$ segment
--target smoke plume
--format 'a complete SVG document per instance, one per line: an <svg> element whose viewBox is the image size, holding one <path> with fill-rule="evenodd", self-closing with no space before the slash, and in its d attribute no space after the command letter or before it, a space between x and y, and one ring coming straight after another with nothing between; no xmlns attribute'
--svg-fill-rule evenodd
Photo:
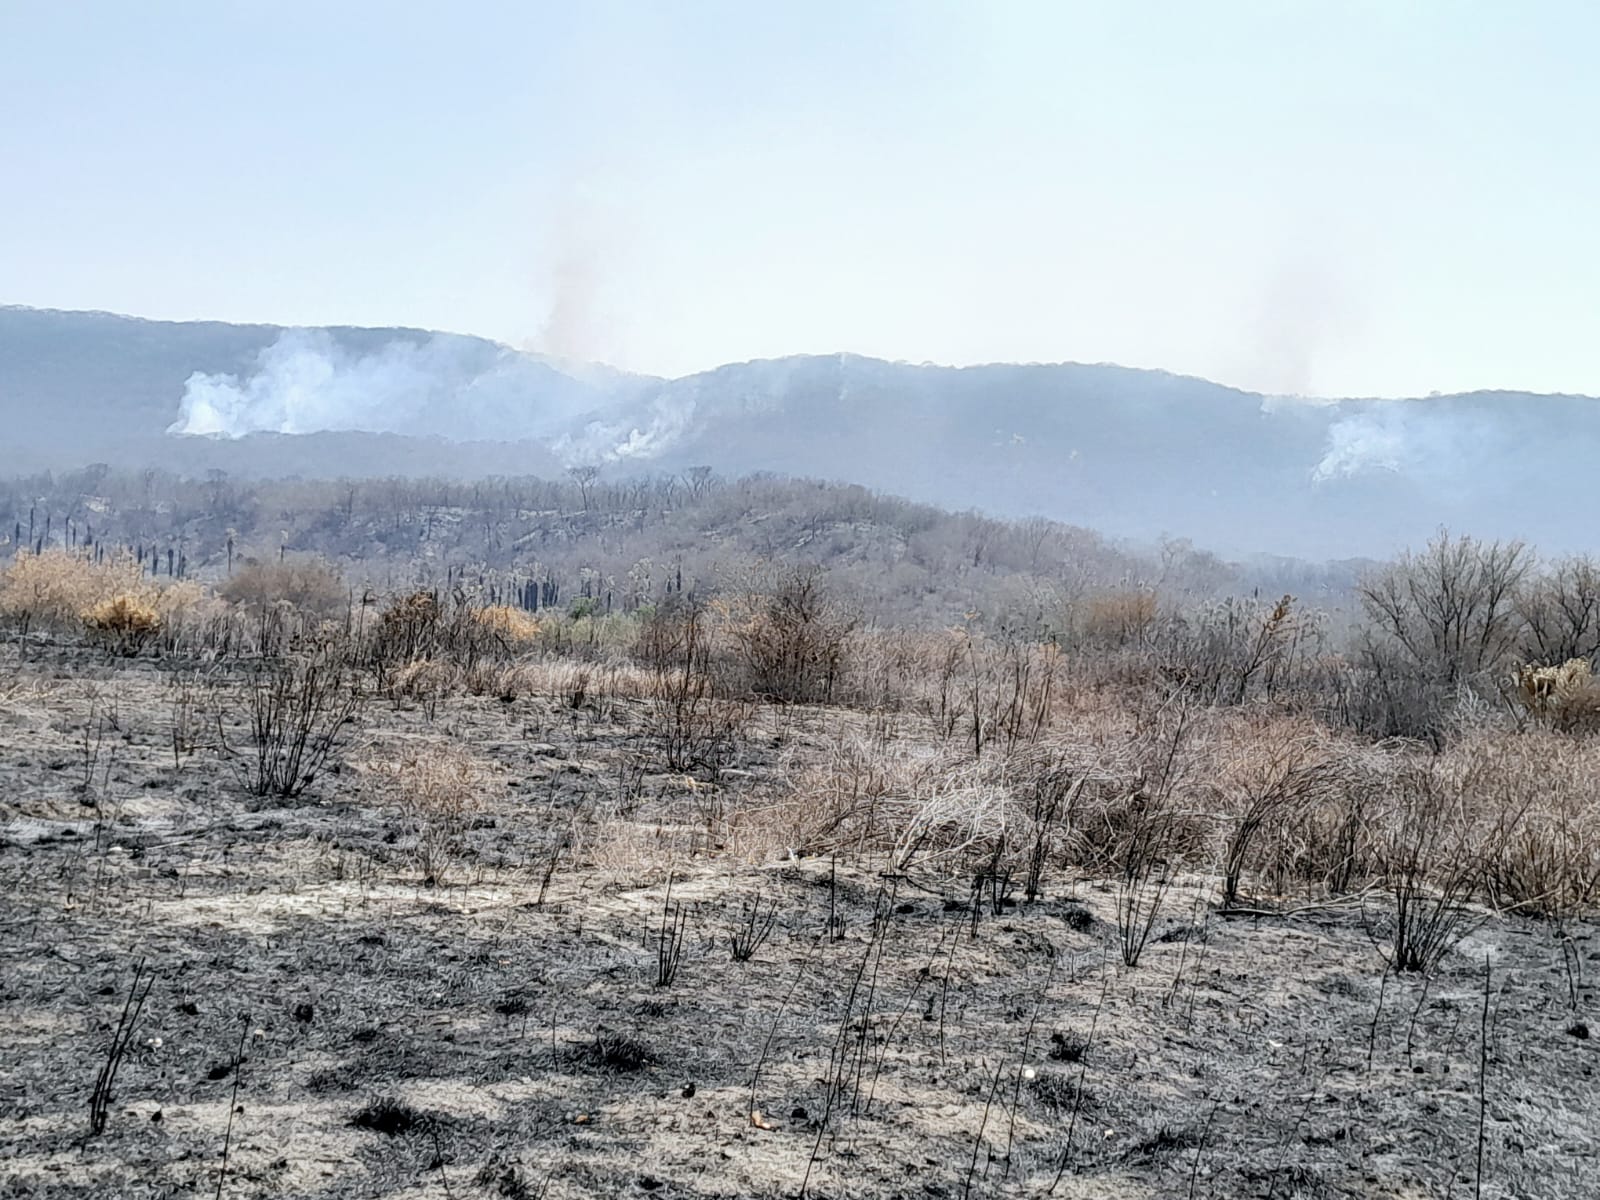
<svg viewBox="0 0 1600 1200"><path fill-rule="evenodd" d="M391 338L365 350L350 349L322 330L288 330L258 355L252 371L240 375L197 372L187 380L178 418L168 432L233 437L262 432L293 434L355 430L448 438L514 440L557 436L598 401L592 389L536 360L476 339L435 334L418 340Z"/></svg>

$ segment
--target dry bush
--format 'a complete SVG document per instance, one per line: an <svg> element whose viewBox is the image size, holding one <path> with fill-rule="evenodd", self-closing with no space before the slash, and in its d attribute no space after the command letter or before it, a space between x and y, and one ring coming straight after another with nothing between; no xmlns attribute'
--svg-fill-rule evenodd
<svg viewBox="0 0 1600 1200"><path fill-rule="evenodd" d="M1206 714L1174 694L1165 705L1148 714L1135 714L1137 723L1131 733L1114 727L1098 734L1099 756L1092 785L1078 797L1064 849L1067 862L1089 876L1114 879L1123 876L1150 840L1152 823L1159 827L1161 862L1208 860L1207 840L1213 825L1209 772L1214 765L1216 732Z"/></svg>
<svg viewBox="0 0 1600 1200"><path fill-rule="evenodd" d="M1376 838L1392 780L1396 752L1388 748L1344 745L1306 804L1298 806L1275 825L1275 844L1268 848L1264 867L1281 893L1294 881L1333 896L1350 894L1369 884L1379 873Z"/></svg>
<svg viewBox="0 0 1600 1200"><path fill-rule="evenodd" d="M1230 597L1172 616L1153 639L1161 673L1168 679L1183 686L1193 698L1207 705L1240 705L1257 696L1271 700L1317 642L1319 630L1312 618L1296 610L1292 596L1285 595L1275 602Z"/></svg>
<svg viewBox="0 0 1600 1200"><path fill-rule="evenodd" d="M786 856L805 857L834 853L861 854L886 851L894 844L886 802L911 791L920 773L931 765L905 743L886 744L865 738L855 729L837 728L821 753L792 751L785 765L789 783L786 796L776 804L742 818L747 839L758 840L753 830L759 828Z"/></svg>
<svg viewBox="0 0 1600 1200"><path fill-rule="evenodd" d="M1215 792L1220 801L1225 824L1221 846L1223 909L1238 905L1241 880L1247 868L1272 876L1280 891L1291 875L1290 865L1295 849L1295 828L1312 819L1319 808L1342 795L1347 774L1343 755L1320 726L1308 721L1284 719L1269 715L1252 717L1229 739L1231 744L1215 776Z"/></svg>
<svg viewBox="0 0 1600 1200"><path fill-rule="evenodd" d="M1589 660L1575 657L1558 666L1523 665L1514 672L1511 681L1512 700L1525 714L1557 730L1593 732L1600 731L1600 680L1594 675Z"/></svg>
<svg viewBox="0 0 1600 1200"><path fill-rule="evenodd" d="M154 605L137 596L118 595L100 601L84 612L82 618L85 628L125 655L137 653L161 628L162 618Z"/></svg>
<svg viewBox="0 0 1600 1200"><path fill-rule="evenodd" d="M509 661L522 655L544 639L546 627L517 608L501 605L478 608L463 591L446 600L433 591L420 590L395 598L382 609L367 638L367 655L381 686L386 686L391 672L420 659L448 661L461 668L466 679L481 663Z"/></svg>
<svg viewBox="0 0 1600 1200"><path fill-rule="evenodd" d="M1488 883L1490 894L1512 909L1531 915L1559 919L1593 910L1600 901L1600 844L1596 837L1593 811L1581 821L1573 820L1567 813L1543 810L1527 814L1500 846L1489 864Z"/></svg>
<svg viewBox="0 0 1600 1200"><path fill-rule="evenodd" d="M1091 597L1084 607L1081 630L1083 637L1092 644L1120 646L1141 646L1146 644L1155 626L1158 608L1156 594L1152 589L1136 588L1115 591Z"/></svg>
<svg viewBox="0 0 1600 1200"><path fill-rule="evenodd" d="M730 634L743 659L751 692L770 699L785 702L830 702L835 690L845 668L848 648L860 617L829 592L824 571L819 567L769 568L741 597L720 607Z"/></svg>
<svg viewBox="0 0 1600 1200"><path fill-rule="evenodd" d="M435 592L419 590L394 600L380 613L372 639L372 653L381 681L387 670L428 657L438 648L440 624L443 618L443 609Z"/></svg>
<svg viewBox="0 0 1600 1200"><path fill-rule="evenodd" d="M320 618L331 618L344 614L350 602L349 592L338 570L321 557L296 557L274 562L247 561L218 588L220 598L256 613L281 604Z"/></svg>
<svg viewBox="0 0 1600 1200"><path fill-rule="evenodd" d="M536 644L540 637L541 627L537 619L521 609L508 605L494 605L472 610L471 618L481 629L513 651L526 648Z"/></svg>
<svg viewBox="0 0 1600 1200"><path fill-rule="evenodd" d="M912 706L915 697L926 682L928 662L925 651L929 636L919 631L873 628L855 633L843 696L850 705L870 712L898 713Z"/></svg>
<svg viewBox="0 0 1600 1200"><path fill-rule="evenodd" d="M484 807L486 773L480 761L465 750L446 744L429 744L425 746L409 746L366 762L364 770L381 781L387 794L417 829L414 854L427 885L445 883L449 870L465 851L465 836Z"/></svg>

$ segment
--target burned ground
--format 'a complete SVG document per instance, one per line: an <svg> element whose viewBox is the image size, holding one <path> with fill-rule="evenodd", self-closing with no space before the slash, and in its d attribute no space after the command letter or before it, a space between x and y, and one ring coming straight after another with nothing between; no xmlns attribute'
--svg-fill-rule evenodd
<svg viewBox="0 0 1600 1200"><path fill-rule="evenodd" d="M1137 968L1116 953L1115 890L1106 880L1061 875L1034 902L974 896L965 883L904 876L868 855L814 855L783 845L759 815L792 802L791 779L859 715L808 707L759 714L736 759L711 780L653 771L638 700L534 692L512 700L457 695L419 706L369 698L325 771L296 799L253 797L236 769L245 741L236 680L50 646L0 650L0 1045L0 1194L22 1196L720 1196L1443 1197L1475 1194L1488 1196L1587 1197L1600 1192L1593 1013L1600 949L1592 924L1486 916L1427 978L1385 970L1383 896L1364 892L1282 914L1217 912L1215 880L1179 874ZM413 749L468 748L477 765L476 800L434 878L419 867L417 815L394 803L379 765ZM148 989L111 1088L103 1132L90 1135L90 1102L140 967ZM747 962L730 951L756 897L775 917Z"/></svg>

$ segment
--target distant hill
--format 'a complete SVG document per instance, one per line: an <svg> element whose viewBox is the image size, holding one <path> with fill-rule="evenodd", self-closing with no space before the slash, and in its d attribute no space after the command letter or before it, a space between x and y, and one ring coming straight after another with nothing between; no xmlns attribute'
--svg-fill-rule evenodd
<svg viewBox="0 0 1600 1200"><path fill-rule="evenodd" d="M1128 539L1178 535L1233 553L1271 552L1316 557L1386 554L1443 526L1487 536L1526 536L1551 553L1600 547L1585 503L1600 448L1600 402L1590 397L1484 393L1401 400L1277 401L1189 377L1103 365L916 366L836 354L737 364L673 381L547 361L482 339L407 329L311 329L147 321L106 314L3 308L0 312L0 473L105 461L119 467L157 465L193 474L216 468L247 476L552 474L573 463L594 463L613 475L707 465L729 475L761 471L852 481L952 508L974 507L1002 515L1044 514Z"/></svg>

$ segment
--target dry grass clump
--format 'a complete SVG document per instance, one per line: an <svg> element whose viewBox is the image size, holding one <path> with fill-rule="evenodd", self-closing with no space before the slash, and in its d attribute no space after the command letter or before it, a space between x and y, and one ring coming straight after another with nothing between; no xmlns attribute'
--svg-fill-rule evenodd
<svg viewBox="0 0 1600 1200"><path fill-rule="evenodd" d="M1221 854L1223 908L1234 908L1239 902L1241 882L1246 871L1268 878L1279 893L1307 876L1307 843L1302 829L1326 808L1340 804L1353 777L1347 751L1320 725L1309 720L1253 715L1230 738L1213 783L1222 819Z"/></svg>
<svg viewBox="0 0 1600 1200"><path fill-rule="evenodd" d="M483 811L487 776L481 761L466 751L442 742L404 748L381 759L370 759L363 769L382 782L387 795L417 830L414 856L426 883L444 883L450 869L465 851L465 837L475 817Z"/></svg>
<svg viewBox="0 0 1600 1200"><path fill-rule="evenodd" d="M1474 817L1474 840L1484 848L1486 899L1524 913L1561 918L1600 904L1600 799L1593 782L1600 778L1600 743L1547 731L1520 734L1489 732L1453 746L1443 759Z"/></svg>
<svg viewBox="0 0 1600 1200"><path fill-rule="evenodd" d="M649 672L628 662L609 660L598 662L542 659L523 664L521 674L529 692L552 697L571 709L589 709L603 714L620 700L648 700L654 695L655 681Z"/></svg>
<svg viewBox="0 0 1600 1200"><path fill-rule="evenodd" d="M1104 876L1113 872L1133 815L1147 800L1134 747L1108 730L1079 730L1077 739L1060 735L1036 746L973 758L964 746L875 737L847 725L836 732L823 754L798 755L791 771L791 798L759 814L785 852L801 857L825 854L882 855L893 869L936 880L970 879L976 872L1015 883L1037 896L1046 877L1071 870ZM1187 844L1196 833L1188 814L1174 815L1175 841Z"/></svg>
<svg viewBox="0 0 1600 1200"><path fill-rule="evenodd" d="M531 691L529 670L523 663L478 662L461 674L462 685L467 693L476 696L491 696L508 703Z"/></svg>
<svg viewBox="0 0 1600 1200"><path fill-rule="evenodd" d="M428 658L420 658L401 664L388 674L388 694L398 707L408 702L431 707L461 689L463 678L461 670L452 663Z"/></svg>
<svg viewBox="0 0 1600 1200"><path fill-rule="evenodd" d="M1600 743L1551 732L1487 731L1458 739L1440 757L1411 742L1367 743L1267 706L1200 708L1177 694L1155 707L1133 699L1123 711L1061 713L1040 739L975 755L965 741L896 735L880 722L842 721L826 747L794 752L786 800L733 818L743 845L754 845L764 833L776 854L876 858L888 868L960 896L978 878L990 891L1035 898L1059 880L1100 879L1115 887L1123 959L1133 966L1153 929L1175 872L1218 873L1223 908L1241 906L1248 887L1275 900L1349 895L1377 885L1395 902L1385 933L1392 964L1399 970L1428 971L1490 907L1561 917L1600 903L1600 802L1591 781L1600 777Z"/></svg>
<svg viewBox="0 0 1600 1200"><path fill-rule="evenodd" d="M128 554L97 562L86 555L51 548L38 553L19 553L0 576L0 615L20 623L26 628L40 627L68 630L81 627L84 615L119 596L144 604L152 604L159 590L145 579L141 567Z"/></svg>
<svg viewBox="0 0 1600 1200"><path fill-rule="evenodd" d="M38 553L20 553L0 574L0 616L19 624L23 630L43 629L61 633L82 632L120 653L135 653L159 638L170 643L193 634L201 623L196 619L205 608L204 591L195 581L173 580L160 585L144 576L141 566L129 555L116 555L96 561L92 556L52 548Z"/></svg>

